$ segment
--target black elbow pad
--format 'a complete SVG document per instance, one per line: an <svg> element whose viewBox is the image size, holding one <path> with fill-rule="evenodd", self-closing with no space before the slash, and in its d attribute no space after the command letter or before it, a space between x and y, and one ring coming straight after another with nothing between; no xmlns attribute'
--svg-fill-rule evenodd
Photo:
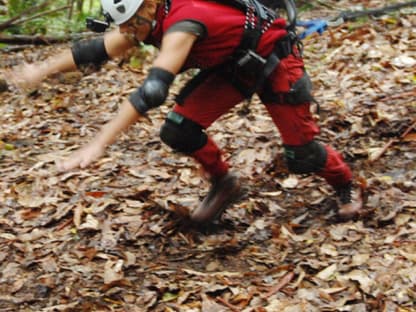
<svg viewBox="0 0 416 312"><path fill-rule="evenodd" d="M96 66L100 65L109 59L109 57L105 48L104 37L99 37L101 38L97 38L90 40L82 40L74 43L71 49L75 64L79 67L79 66L92 64Z"/></svg>
<svg viewBox="0 0 416 312"><path fill-rule="evenodd" d="M163 69L154 67L150 69L148 76L143 83L144 84L131 94L129 99L132 104L135 108L140 114L145 114L149 110L156 107L162 105L168 96L169 88L174 79L174 74Z"/></svg>

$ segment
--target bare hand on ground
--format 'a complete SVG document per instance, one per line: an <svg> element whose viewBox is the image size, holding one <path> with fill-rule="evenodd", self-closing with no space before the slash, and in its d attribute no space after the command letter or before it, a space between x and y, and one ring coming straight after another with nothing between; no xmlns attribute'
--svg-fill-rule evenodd
<svg viewBox="0 0 416 312"><path fill-rule="evenodd" d="M100 144L95 142L92 142L78 150L71 155L66 159L57 162L57 169L60 171L69 171L76 168L85 168L95 161L103 155L106 148Z"/></svg>
<svg viewBox="0 0 416 312"><path fill-rule="evenodd" d="M26 63L22 65L15 68L11 72L6 73L6 77L10 84L14 86L23 91L28 91L37 87L40 83L45 77L43 65L28 64Z"/></svg>

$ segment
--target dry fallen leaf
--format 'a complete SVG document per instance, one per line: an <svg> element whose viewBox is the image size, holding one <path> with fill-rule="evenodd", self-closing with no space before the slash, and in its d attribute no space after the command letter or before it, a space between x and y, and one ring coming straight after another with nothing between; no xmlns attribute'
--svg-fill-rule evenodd
<svg viewBox="0 0 416 312"><path fill-rule="evenodd" d="M375 282L370 276L363 271L359 270L354 270L350 272L349 273L337 276L337 279L342 282L342 281L349 280L355 281L359 283L359 287L365 292L368 294L371 294L372 287L374 286Z"/></svg>
<svg viewBox="0 0 416 312"><path fill-rule="evenodd" d="M90 214L87 214L85 222L81 224L78 228L81 230L83 229L90 230L98 230L100 227L100 222Z"/></svg>
<svg viewBox="0 0 416 312"><path fill-rule="evenodd" d="M334 278L336 273L338 269L338 265L335 263L327 267L321 271L315 276L318 278L324 280L329 280Z"/></svg>
<svg viewBox="0 0 416 312"><path fill-rule="evenodd" d="M113 118L122 102L145 79L157 51L146 46L128 52L140 63L122 59L109 62L97 70L88 69L46 79L33 94L22 94L11 86L0 91L0 311L17 311L25 308L34 311L186 311L292 312L297 311L407 311L414 306L416 277L415 268L416 213L415 132L413 125L415 113L415 14L411 8L374 18L352 21L303 40L303 54L307 71L313 82L313 93L319 104L310 107L321 133L316 139L335 148L345 159L364 188L366 215L358 220L338 222L334 190L315 174L293 175L286 168L283 140L266 110L280 107L262 105L257 95L233 108L209 127L206 132L221 148L233 171L241 177L242 197L225 211L222 219L208 225L195 225L189 222L189 214L206 195L209 183L191 157L174 152L159 140L159 131L181 88L197 72L191 69L176 76L165 105L148 112L149 120L135 124L107 149L104 157L87 168L58 173L54 162L71 154L90 140L106 122ZM13 65L29 61L37 62L68 48L68 43L62 45L15 47L0 50L0 76ZM301 13L304 20L338 15L339 11L381 7L383 2L372 0L351 6L351 2L330 0L323 5L319 0ZM272 289L273 294L266 300L263 295ZM0 12L7 1L0 0ZM289 273L290 280L282 279Z"/></svg>
<svg viewBox="0 0 416 312"><path fill-rule="evenodd" d="M120 259L115 261L109 260L105 263L104 270L104 284L108 285L109 284L122 280L124 276L123 267L124 261Z"/></svg>

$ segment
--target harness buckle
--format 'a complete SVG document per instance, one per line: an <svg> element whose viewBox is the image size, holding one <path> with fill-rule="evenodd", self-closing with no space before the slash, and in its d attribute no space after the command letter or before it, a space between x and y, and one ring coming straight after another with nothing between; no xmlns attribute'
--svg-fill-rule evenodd
<svg viewBox="0 0 416 312"><path fill-rule="evenodd" d="M244 72L249 72L253 73L253 70L258 70L258 69L263 67L266 62L266 60L255 52L251 50L247 50L241 57L237 59L236 63L239 69L243 71Z"/></svg>

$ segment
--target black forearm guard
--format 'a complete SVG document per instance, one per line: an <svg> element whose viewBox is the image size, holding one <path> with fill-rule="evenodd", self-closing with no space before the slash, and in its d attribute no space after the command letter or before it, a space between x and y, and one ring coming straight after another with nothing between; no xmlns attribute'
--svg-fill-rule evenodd
<svg viewBox="0 0 416 312"><path fill-rule="evenodd" d="M109 59L109 57L105 48L104 41L104 37L94 39L90 40L85 40L79 41L74 43L71 50L75 63L78 67L84 65L94 64L96 66L100 65Z"/></svg>
<svg viewBox="0 0 416 312"><path fill-rule="evenodd" d="M150 109L157 107L163 104L168 94L169 88L171 84L174 79L175 75L161 68L154 67L150 69L149 73L142 86L137 90L131 94L129 99L132 104L139 113L143 115Z"/></svg>

